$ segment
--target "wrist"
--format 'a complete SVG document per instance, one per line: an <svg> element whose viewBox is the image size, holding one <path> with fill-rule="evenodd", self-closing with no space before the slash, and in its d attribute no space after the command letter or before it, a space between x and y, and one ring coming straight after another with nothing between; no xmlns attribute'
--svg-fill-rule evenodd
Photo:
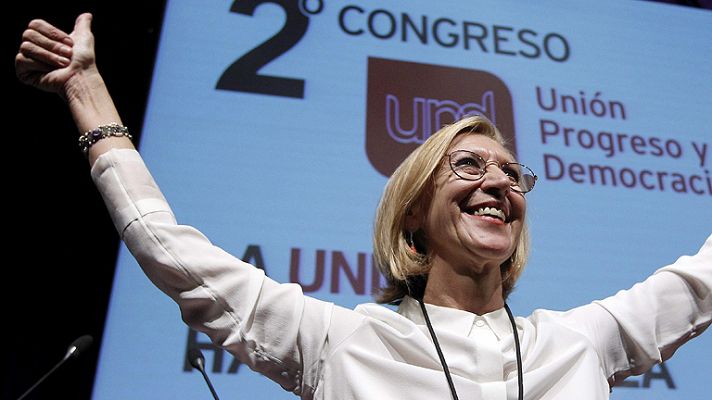
<svg viewBox="0 0 712 400"><path fill-rule="evenodd" d="M98 72L95 67L79 72L68 81L64 92L68 106L80 134L94 129L101 125L112 123L122 124L121 120L102 77Z"/></svg>
<svg viewBox="0 0 712 400"><path fill-rule="evenodd" d="M90 104L97 90L105 90L105 83L96 66L76 72L72 77L67 80L59 94L69 105Z"/></svg>

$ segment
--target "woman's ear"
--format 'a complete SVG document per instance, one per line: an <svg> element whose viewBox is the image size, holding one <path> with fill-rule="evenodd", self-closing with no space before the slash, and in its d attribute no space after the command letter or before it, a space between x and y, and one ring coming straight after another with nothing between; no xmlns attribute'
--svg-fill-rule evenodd
<svg viewBox="0 0 712 400"><path fill-rule="evenodd" d="M410 232L414 232L418 231L421 227L421 220L422 216L419 204L418 206L414 206L409 209L406 213L405 222L405 226L406 230Z"/></svg>

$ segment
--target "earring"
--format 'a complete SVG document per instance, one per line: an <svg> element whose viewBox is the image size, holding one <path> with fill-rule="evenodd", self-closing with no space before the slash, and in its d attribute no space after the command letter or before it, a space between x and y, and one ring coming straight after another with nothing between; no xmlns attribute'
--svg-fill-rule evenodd
<svg viewBox="0 0 712 400"><path fill-rule="evenodd" d="M407 244L412 252L417 253L417 250L414 243L413 236L413 232L411 231L406 231L406 234L405 239Z"/></svg>

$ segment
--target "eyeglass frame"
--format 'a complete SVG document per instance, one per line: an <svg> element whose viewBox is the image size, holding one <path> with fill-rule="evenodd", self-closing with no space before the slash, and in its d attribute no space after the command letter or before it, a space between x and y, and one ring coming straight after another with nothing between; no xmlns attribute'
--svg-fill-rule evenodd
<svg viewBox="0 0 712 400"><path fill-rule="evenodd" d="M455 175L464 180L471 181L476 181L482 179L487 171L487 167L491 164L495 165L511 179L510 188L515 192L523 194L531 192L535 186L538 179L538 177L533 170L525 165L518 162L510 162L500 163L493 160L487 161L480 155L472 151L463 149L459 149L446 154L451 169ZM478 168L481 172L477 178L466 177L461 175L457 170L453 162L452 157L453 154L463 152L468 153L480 159L484 164L482 168ZM533 179L531 186L528 190L524 191L516 189L515 186L519 186L519 180L515 181L512 181L512 176L507 173L504 169L502 169L509 165L516 165L523 168L527 171L530 172Z"/></svg>

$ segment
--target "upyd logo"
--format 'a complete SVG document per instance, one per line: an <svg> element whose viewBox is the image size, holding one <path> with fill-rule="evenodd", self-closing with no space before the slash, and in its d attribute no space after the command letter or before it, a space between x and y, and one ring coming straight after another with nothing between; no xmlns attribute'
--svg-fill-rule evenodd
<svg viewBox="0 0 712 400"><path fill-rule="evenodd" d="M367 122L366 127L366 150L369 160L375 169L385 176L390 176L399 164L418 146L443 126L469 115L484 115L497 126L516 154L514 131L513 108L511 94L502 80L489 72L375 58L368 58Z"/></svg>

